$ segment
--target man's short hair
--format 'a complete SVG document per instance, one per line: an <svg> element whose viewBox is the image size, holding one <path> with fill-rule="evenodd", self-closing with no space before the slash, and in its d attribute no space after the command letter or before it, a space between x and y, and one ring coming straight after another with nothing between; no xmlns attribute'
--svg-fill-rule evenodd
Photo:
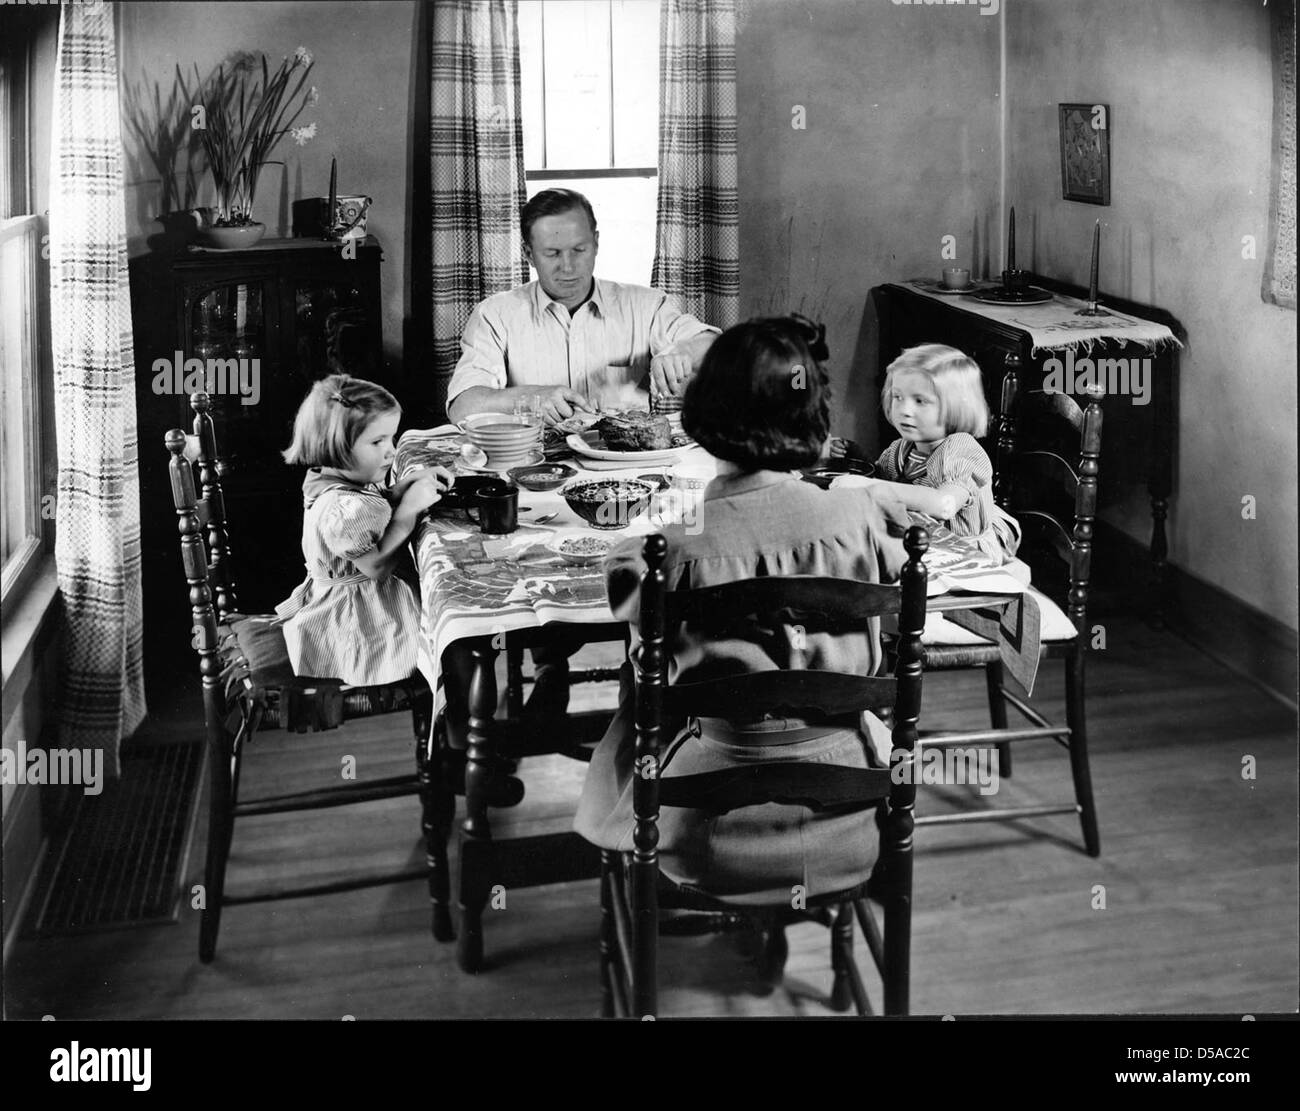
<svg viewBox="0 0 1300 1111"><path fill-rule="evenodd" d="M520 221L523 241L531 247L531 230L536 221L544 217L558 215L579 209L586 213L593 236L596 232L597 224L594 211L588 199L578 191L562 188L554 188L541 191L528 201L521 211Z"/></svg>

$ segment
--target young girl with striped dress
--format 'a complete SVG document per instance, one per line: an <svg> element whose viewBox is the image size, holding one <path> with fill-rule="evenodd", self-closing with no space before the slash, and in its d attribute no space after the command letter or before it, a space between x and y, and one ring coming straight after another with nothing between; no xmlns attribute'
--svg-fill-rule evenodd
<svg viewBox="0 0 1300 1111"><path fill-rule="evenodd" d="M886 417L901 436L887 447L875 464L875 476L910 510L934 519L959 536L973 538L981 550L1001 564L1011 560L1020 544L1020 524L992 501L992 463L976 438L986 435L989 415L978 364L963 352L941 344L924 344L907 349L889 365L881 395ZM859 454L851 441L832 441L830 455ZM856 484L856 480L839 479L835 484Z"/></svg>
<svg viewBox="0 0 1300 1111"><path fill-rule="evenodd" d="M392 487L387 485L401 409L393 395L373 382L334 374L315 383L296 415L292 445L283 453L286 463L310 467L303 484L304 514L302 547L308 576L277 609L295 674L317 678L334 678L351 685L378 685L401 681L415 672L421 607L413 587L394 573L421 513L439 500L454 478L442 467L430 467Z"/></svg>

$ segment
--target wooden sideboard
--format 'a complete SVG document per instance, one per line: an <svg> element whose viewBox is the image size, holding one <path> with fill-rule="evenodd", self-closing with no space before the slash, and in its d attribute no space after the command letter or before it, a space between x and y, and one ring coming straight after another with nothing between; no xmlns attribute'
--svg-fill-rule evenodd
<svg viewBox="0 0 1300 1111"><path fill-rule="evenodd" d="M1089 358L1151 358L1151 398L1147 405L1134 405L1129 397L1109 396L1103 401L1104 427L1099 485L1100 506L1115 505L1137 481L1146 480L1151 512L1150 558L1154 608L1157 615L1163 609L1167 553L1166 525L1177 449L1177 379L1179 348L1171 345L1152 351L1132 344L1111 341L1091 347ZM966 352L981 366L990 413L999 414L1003 378L1009 373L1018 374L1022 388L1039 388L1047 376L1043 364L1062 352L1040 349L1035 355L1028 331L990 319L973 310L978 303L963 297L940 299L923 295L908 286L887 283L871 291L879 323L879 389L888 365L905 348L923 343L944 343ZM1159 308L1101 294L1101 306L1167 326L1182 343L1186 332L1176 318ZM1031 276L1032 284L1054 293L1086 299L1086 289L1040 276ZM891 442L897 435L879 411L881 445ZM983 445L994 459L995 420Z"/></svg>

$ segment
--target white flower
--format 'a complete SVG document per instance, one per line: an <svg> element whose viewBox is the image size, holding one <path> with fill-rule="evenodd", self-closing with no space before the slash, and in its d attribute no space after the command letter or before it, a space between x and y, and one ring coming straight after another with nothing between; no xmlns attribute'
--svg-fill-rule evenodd
<svg viewBox="0 0 1300 1111"><path fill-rule="evenodd" d="M319 100L319 89L314 85L310 87L308 96L306 100L306 106L315 106Z"/></svg>
<svg viewBox="0 0 1300 1111"><path fill-rule="evenodd" d="M290 133L296 144L303 147L310 140L316 136L317 130L317 125L315 121L310 124L302 127L297 127L290 129Z"/></svg>
<svg viewBox="0 0 1300 1111"><path fill-rule="evenodd" d="M300 65L307 66L312 64L313 58L310 52L303 46L299 46L294 53L294 59L295 65Z"/></svg>

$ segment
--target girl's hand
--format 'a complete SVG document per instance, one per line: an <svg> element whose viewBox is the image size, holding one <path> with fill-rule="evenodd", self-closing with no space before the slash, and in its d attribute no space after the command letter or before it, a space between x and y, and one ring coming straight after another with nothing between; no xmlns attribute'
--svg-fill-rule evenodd
<svg viewBox="0 0 1300 1111"><path fill-rule="evenodd" d="M443 493L454 483L454 476L446 468L439 466L428 467L422 466L416 468L405 478L385 489L384 493L388 500L395 505L399 504L408 489L421 475L430 474L438 476L443 480Z"/></svg>
<svg viewBox="0 0 1300 1111"><path fill-rule="evenodd" d="M841 437L832 436L828 444L827 457L833 459L845 458L848 453L848 449L849 441Z"/></svg>
<svg viewBox="0 0 1300 1111"><path fill-rule="evenodd" d="M435 466L420 471L402 482L406 484L400 498L399 509L411 513L419 513L437 503L455 479L445 467Z"/></svg>

